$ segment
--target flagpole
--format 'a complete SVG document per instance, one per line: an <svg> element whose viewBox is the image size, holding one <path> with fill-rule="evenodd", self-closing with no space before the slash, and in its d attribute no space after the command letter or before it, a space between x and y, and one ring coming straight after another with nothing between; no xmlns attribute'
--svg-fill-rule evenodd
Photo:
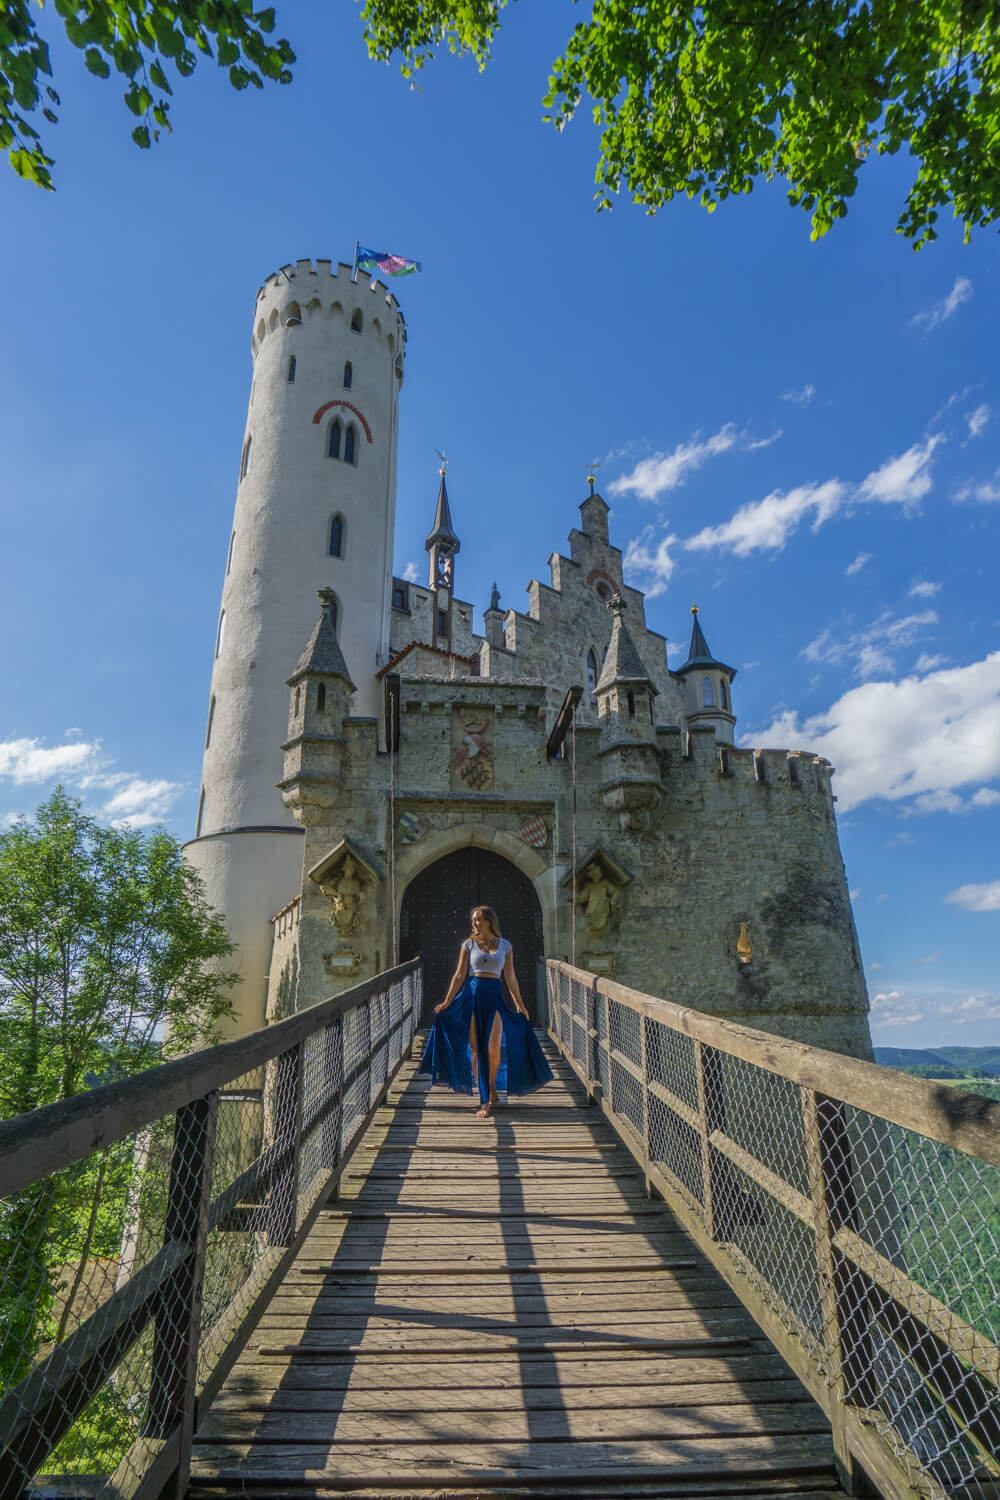
<svg viewBox="0 0 1000 1500"><path fill-rule="evenodd" d="M357 283L359 252L359 241L356 239L353 265L352 282Z"/></svg>

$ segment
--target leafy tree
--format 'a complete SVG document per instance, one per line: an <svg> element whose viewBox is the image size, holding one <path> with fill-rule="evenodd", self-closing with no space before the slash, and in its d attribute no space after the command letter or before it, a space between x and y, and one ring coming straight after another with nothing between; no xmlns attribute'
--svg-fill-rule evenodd
<svg viewBox="0 0 1000 1500"><path fill-rule="evenodd" d="M198 52L227 69L233 88L263 87L264 78L289 83L294 55L287 41L267 42L276 23L273 7L254 12L251 0L53 0L69 41L83 51L87 70L104 79L114 71L128 82L123 101L138 121L131 136L140 147L148 148L170 124L168 96L172 94L168 71L185 78L195 70ZM45 120L55 125L60 96L46 80L52 76L48 45L38 32L30 0L5 0L0 7L0 148L7 150L15 173L49 189L53 159L44 152L39 132L28 116L40 111Z"/></svg>
<svg viewBox="0 0 1000 1500"><path fill-rule="evenodd" d="M587 95L602 138L596 174L598 206L607 208L624 186L651 214L679 193L698 198L710 213L728 195L749 193L758 178L787 180L789 201L811 213L813 240L844 215L865 161L909 147L917 172L896 228L918 248L935 238L939 210L949 206L965 226L965 237L1000 216L1000 4L995 0L665 0L593 0L590 18L578 23L554 65L544 103L548 119L561 131ZM425 65L441 43L486 65L506 0L366 0L362 11L370 55L385 60L399 53L406 76Z"/></svg>
<svg viewBox="0 0 1000 1500"><path fill-rule="evenodd" d="M198 875L183 863L178 842L160 830L151 834L101 827L59 788L39 809L34 823L22 820L0 836L0 1117L19 1114L154 1065L164 1054L216 1040L221 1021L234 1011L225 994L238 977L221 971L233 948L221 921L206 902ZM127 1139L0 1203L0 1367L0 1384L16 1383L30 1366L41 1341L65 1336L73 1300L92 1258L118 1255L134 1169L132 1145ZM61 1277L62 1314L50 1316Z"/></svg>

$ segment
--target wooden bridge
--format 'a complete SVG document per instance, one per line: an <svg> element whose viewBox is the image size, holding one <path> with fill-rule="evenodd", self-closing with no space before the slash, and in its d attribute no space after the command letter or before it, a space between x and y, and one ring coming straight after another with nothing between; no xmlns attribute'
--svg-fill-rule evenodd
<svg viewBox="0 0 1000 1500"><path fill-rule="evenodd" d="M40 1340L0 1403L0 1499L223 1500L317 1496L834 1496L850 1494L995 1500L1000 1494L996 1247L988 1209L1000 1199L999 1106L696 1014L550 961L546 1015L557 1082L480 1122L469 1102L417 1076L420 968L413 962L257 1034L0 1126L0 1191L25 1236L59 1180L118 1145L132 1164L128 1245L103 1298L52 1348ZM949 1177L950 1238L933 1266L919 1247L931 1236L942 1171Z"/></svg>

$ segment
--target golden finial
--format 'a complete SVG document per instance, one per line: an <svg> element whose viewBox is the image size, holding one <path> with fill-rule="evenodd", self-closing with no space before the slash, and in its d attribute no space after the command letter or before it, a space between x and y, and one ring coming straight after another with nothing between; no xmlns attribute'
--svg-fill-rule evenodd
<svg viewBox="0 0 1000 1500"><path fill-rule="evenodd" d="M690 608L690 612L696 616L699 612L699 608L696 604L692 604Z"/></svg>
<svg viewBox="0 0 1000 1500"><path fill-rule="evenodd" d="M440 450L435 450L436 453L441 463L439 473L442 477L446 475L448 461L445 453Z"/></svg>
<svg viewBox="0 0 1000 1500"><path fill-rule="evenodd" d="M602 465L596 461L592 461L588 466L587 480L590 490L590 494L593 495L596 482L596 470Z"/></svg>
<svg viewBox="0 0 1000 1500"><path fill-rule="evenodd" d="M739 935L736 946L737 955L740 963L746 965L750 963L752 956L752 946L749 938L747 925L746 921L741 921Z"/></svg>

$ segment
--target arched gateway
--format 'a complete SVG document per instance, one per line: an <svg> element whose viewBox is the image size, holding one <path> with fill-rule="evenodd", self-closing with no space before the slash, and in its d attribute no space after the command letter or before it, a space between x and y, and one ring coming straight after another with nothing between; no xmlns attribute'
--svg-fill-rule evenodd
<svg viewBox="0 0 1000 1500"><path fill-rule="evenodd" d="M537 1015L536 996L536 968L544 950L542 909L531 881L508 860L494 852L471 845L446 855L420 871L409 884L403 896L400 921L400 961L424 954L424 1022L430 1021L434 1006L444 997L462 940L469 934L469 914L474 906L486 903L496 910L504 936L512 943L520 989L533 1018Z"/></svg>

